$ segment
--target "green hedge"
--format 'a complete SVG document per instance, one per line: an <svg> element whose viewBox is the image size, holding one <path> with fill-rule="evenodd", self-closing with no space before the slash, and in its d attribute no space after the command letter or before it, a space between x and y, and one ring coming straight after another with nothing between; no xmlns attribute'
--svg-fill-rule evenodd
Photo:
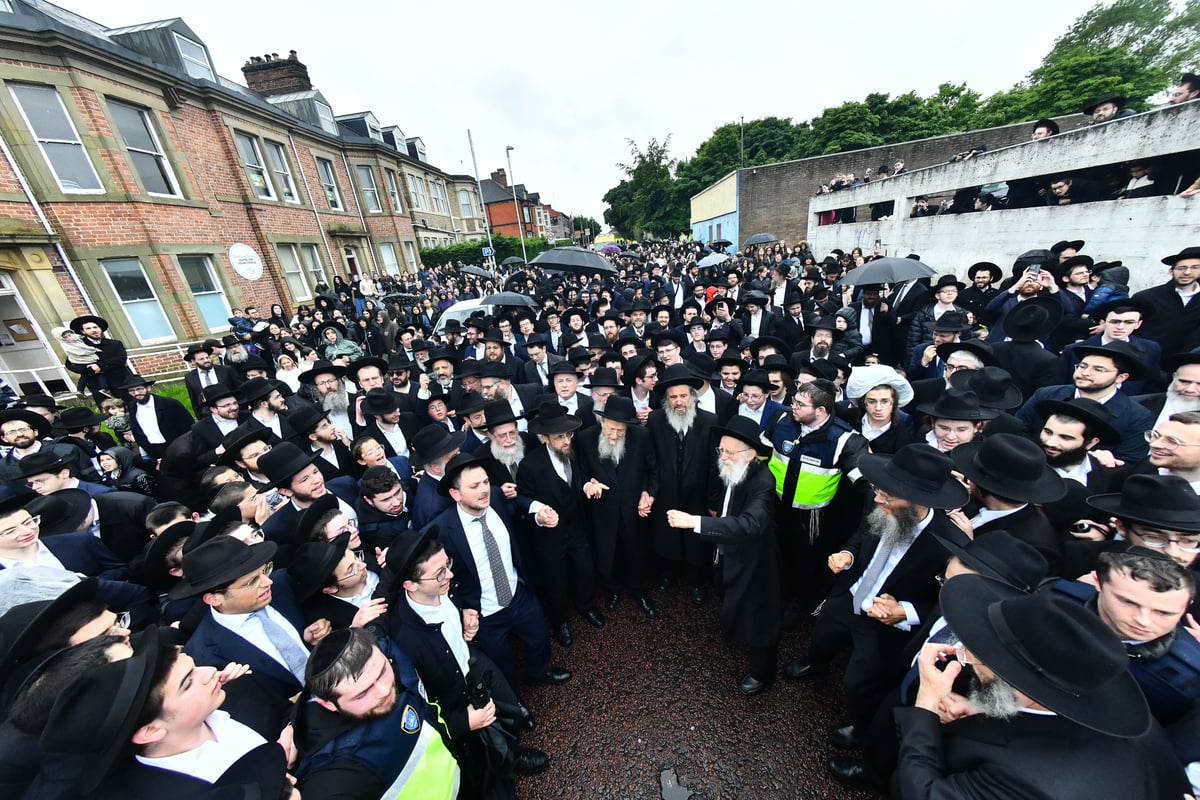
<svg viewBox="0 0 1200 800"><path fill-rule="evenodd" d="M425 266L432 267L455 263L460 261L467 265L482 265L485 260L482 255L482 248L487 247L487 239L439 247L420 250L420 259ZM520 238L494 234L492 238L496 265L511 256L522 257L521 242ZM544 238L526 237L525 242L526 256L530 259L552 246Z"/></svg>

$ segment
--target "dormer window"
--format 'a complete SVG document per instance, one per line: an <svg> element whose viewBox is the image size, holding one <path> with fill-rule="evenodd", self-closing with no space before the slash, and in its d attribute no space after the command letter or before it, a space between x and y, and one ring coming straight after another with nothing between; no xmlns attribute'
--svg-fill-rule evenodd
<svg viewBox="0 0 1200 800"><path fill-rule="evenodd" d="M339 133L338 125L334 117L331 107L324 103L314 100L314 104L316 108L320 122L320 127L327 132L336 135Z"/></svg>
<svg viewBox="0 0 1200 800"><path fill-rule="evenodd" d="M182 59L185 70L192 77L215 81L215 75L204 46L178 33L173 34Z"/></svg>

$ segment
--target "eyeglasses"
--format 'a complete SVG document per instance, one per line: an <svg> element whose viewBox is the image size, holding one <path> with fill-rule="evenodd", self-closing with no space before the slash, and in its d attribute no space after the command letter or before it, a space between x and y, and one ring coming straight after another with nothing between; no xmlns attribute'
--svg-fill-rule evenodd
<svg viewBox="0 0 1200 800"><path fill-rule="evenodd" d="M1088 364L1081 362L1074 367L1075 371L1079 371L1092 372L1098 374L1105 374L1117 371L1115 369Z"/></svg>
<svg viewBox="0 0 1200 800"><path fill-rule="evenodd" d="M447 557L446 565L435 572L433 576L425 578L419 578L418 581L433 581L439 583L444 582L448 577L453 564L453 560L451 557Z"/></svg>
<svg viewBox="0 0 1200 800"><path fill-rule="evenodd" d="M107 635L117 635L121 632L129 632L132 618L129 611L116 613L116 618L113 624L107 631Z"/></svg>
<svg viewBox="0 0 1200 800"><path fill-rule="evenodd" d="M972 368L968 365L960 365L948 363L944 367L944 373L951 373L959 370L968 369Z"/></svg>
<svg viewBox="0 0 1200 800"><path fill-rule="evenodd" d="M1134 535L1138 537L1143 545L1155 549L1165 549L1172 545L1184 553L1195 553L1200 552L1200 540L1175 538L1162 533L1144 533L1133 531Z"/></svg>
<svg viewBox="0 0 1200 800"><path fill-rule="evenodd" d="M728 450L719 446L714 449L718 457L734 457L742 453L748 452L750 448L744 448L737 450Z"/></svg>
<svg viewBox="0 0 1200 800"><path fill-rule="evenodd" d="M955 656L960 665L964 667L977 665L978 663L968 659L965 654L965 647L960 645L955 647Z"/></svg>
<svg viewBox="0 0 1200 800"><path fill-rule="evenodd" d="M259 572L249 579L238 585L235 588L240 590L251 591L257 588L260 584L263 578L267 577L273 570L273 562L266 562Z"/></svg>
<svg viewBox="0 0 1200 800"><path fill-rule="evenodd" d="M1143 436L1146 442L1151 443L1155 443L1172 449L1176 449L1184 447L1195 447L1200 446L1200 443L1185 443L1174 437L1168 437L1164 436L1157 431L1152 430L1144 432Z"/></svg>
<svg viewBox="0 0 1200 800"><path fill-rule="evenodd" d="M259 458L272 450L272 446L267 444L264 448L253 453L247 453L243 451L241 455L242 460L251 460Z"/></svg>
<svg viewBox="0 0 1200 800"><path fill-rule="evenodd" d="M319 388L324 388L338 385L341 379L331 378L315 382L315 386Z"/></svg>
<svg viewBox="0 0 1200 800"><path fill-rule="evenodd" d="M10 428L4 431L3 430L3 435L21 434L35 431L34 429L28 426L24 426L22 427Z"/></svg>
<svg viewBox="0 0 1200 800"><path fill-rule="evenodd" d="M359 571L365 564L365 554L360 551L355 551L354 556L355 560L346 574L339 576L335 576L336 580L340 582L344 581L348 581L358 576Z"/></svg>
<svg viewBox="0 0 1200 800"><path fill-rule="evenodd" d="M41 520L41 515L33 515L28 520L16 523L14 527L0 531L0 539L12 537L17 535L22 531L35 531L39 528Z"/></svg>

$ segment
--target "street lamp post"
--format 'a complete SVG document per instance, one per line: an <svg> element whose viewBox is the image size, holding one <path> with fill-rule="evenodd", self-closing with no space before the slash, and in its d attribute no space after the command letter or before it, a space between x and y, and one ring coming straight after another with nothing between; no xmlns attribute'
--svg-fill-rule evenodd
<svg viewBox="0 0 1200 800"><path fill-rule="evenodd" d="M508 175L512 192L516 221L521 244L522 258L525 263L528 263L524 238L524 227L521 213L521 209L517 199L516 189L516 185L511 164L511 158L510 154L514 147L510 145L506 147L506 157L508 169Z"/></svg>

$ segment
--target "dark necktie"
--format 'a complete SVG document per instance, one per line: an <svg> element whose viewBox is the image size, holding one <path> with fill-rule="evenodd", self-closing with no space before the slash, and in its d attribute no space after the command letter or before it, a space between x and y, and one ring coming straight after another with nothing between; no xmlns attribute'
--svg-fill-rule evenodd
<svg viewBox="0 0 1200 800"><path fill-rule="evenodd" d="M487 525L485 517L479 517L478 521L481 527L483 539L495 588L498 603L502 608L506 607L512 602L513 594L499 549L498 543Z"/></svg>

